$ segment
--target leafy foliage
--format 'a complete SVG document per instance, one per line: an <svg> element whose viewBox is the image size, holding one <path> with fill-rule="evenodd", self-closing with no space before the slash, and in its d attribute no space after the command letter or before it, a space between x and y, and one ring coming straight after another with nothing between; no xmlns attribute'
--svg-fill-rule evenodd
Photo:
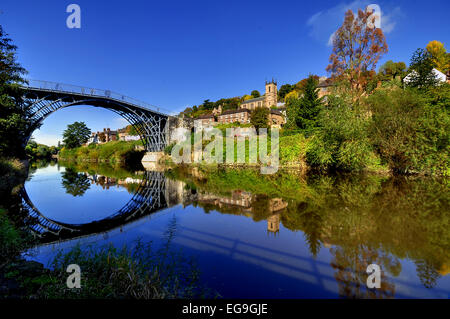
<svg viewBox="0 0 450 319"><path fill-rule="evenodd" d="M250 123L258 130L261 128L268 128L269 126L269 118L270 110L264 107L258 107L252 111L250 119Z"/></svg>
<svg viewBox="0 0 450 319"><path fill-rule="evenodd" d="M448 72L450 69L450 53L447 53L443 43L442 43L438 41L435 40L431 41L427 44L426 49L431 55L434 64L436 68L440 71L444 73Z"/></svg>
<svg viewBox="0 0 450 319"><path fill-rule="evenodd" d="M257 90L253 90L251 93L252 98L257 98L261 96L260 92Z"/></svg>
<svg viewBox="0 0 450 319"><path fill-rule="evenodd" d="M407 85L411 87L422 88L428 88L437 84L437 80L436 77L432 71L435 65L433 61L432 55L427 51L423 49L419 48L414 53L411 59L409 73L408 77Z"/></svg>
<svg viewBox="0 0 450 319"><path fill-rule="evenodd" d="M448 112L448 107L450 103L450 85L444 85L426 93L413 89L403 90L399 89L393 90L379 90L367 99L368 106L373 113L373 121L370 128L370 134L372 142L378 153L394 172L403 173L419 172L430 173L445 173L449 165L450 118Z"/></svg>
<svg viewBox="0 0 450 319"><path fill-rule="evenodd" d="M79 147L87 142L91 134L91 130L88 128L84 122L74 122L73 124L69 124L66 129L63 133L63 141L66 147L70 149L74 148Z"/></svg>
<svg viewBox="0 0 450 319"><path fill-rule="evenodd" d="M27 110L22 97L22 91L19 85L25 83L23 76L27 71L16 62L16 47L0 25L0 154L7 156L13 156L24 157L24 142L28 137L31 127L28 119L30 114Z"/></svg>
<svg viewBox="0 0 450 319"><path fill-rule="evenodd" d="M308 163L313 167L321 169L361 170L368 166L373 159L373 153L368 137L368 127L370 120L361 107L350 104L348 100L342 97L331 97L327 107L322 111L319 118L319 127L310 142L306 154Z"/></svg>
<svg viewBox="0 0 450 319"><path fill-rule="evenodd" d="M333 39L333 51L329 59L330 63L327 68L327 71L331 72L333 77L343 78L348 81L352 90L356 92L365 90L365 86L367 83L367 72L374 70L378 61L382 55L388 51L388 47L386 43L385 37L381 29L368 26L369 22L373 27L376 16L370 11L362 11L360 8L356 17L350 9L346 12L343 24L335 33Z"/></svg>

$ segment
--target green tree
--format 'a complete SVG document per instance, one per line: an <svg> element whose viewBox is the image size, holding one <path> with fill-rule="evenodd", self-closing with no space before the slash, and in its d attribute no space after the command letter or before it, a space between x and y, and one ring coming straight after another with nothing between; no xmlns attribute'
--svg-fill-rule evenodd
<svg viewBox="0 0 450 319"><path fill-rule="evenodd" d="M30 127L29 114L22 97L23 93L19 85L27 82L23 78L27 71L16 62L16 46L12 44L12 41L0 25L0 154L8 156L15 156L22 157L26 154L24 150L26 141L30 132Z"/></svg>
<svg viewBox="0 0 450 319"><path fill-rule="evenodd" d="M297 120L299 116L299 112L301 105L301 100L297 97L297 93L296 91L292 91L288 94L287 94L285 98L286 102L286 111L287 119L286 125L283 127L288 130L296 130L299 128L297 124Z"/></svg>
<svg viewBox="0 0 450 319"><path fill-rule="evenodd" d="M428 88L437 84L437 80L436 77L432 71L435 65L433 61L432 55L427 51L423 49L419 48L413 54L410 64L410 72L406 78L407 79L406 84L411 87L424 88Z"/></svg>
<svg viewBox="0 0 450 319"><path fill-rule="evenodd" d="M268 128L269 126L269 117L270 111L268 108L262 107L256 107L251 114L250 123L258 130L261 128Z"/></svg>
<svg viewBox="0 0 450 319"><path fill-rule="evenodd" d="M289 93L294 90L295 86L294 86L290 84L283 84L278 91L278 99L282 101L284 101L285 96Z"/></svg>
<svg viewBox="0 0 450 319"><path fill-rule="evenodd" d="M398 77L403 78L406 72L406 64L403 62L394 62L391 60L389 60L380 67L379 70L380 79L383 80L392 80L398 78Z"/></svg>
<svg viewBox="0 0 450 319"><path fill-rule="evenodd" d="M260 92L258 90L254 90L251 92L251 96L254 98L257 98L261 96Z"/></svg>
<svg viewBox="0 0 450 319"><path fill-rule="evenodd" d="M214 103L212 102L208 99L206 100L204 100L203 107L204 109L208 110L212 110L214 107Z"/></svg>
<svg viewBox="0 0 450 319"><path fill-rule="evenodd" d="M318 82L314 76L310 75L307 79L303 91L303 95L300 101L300 106L297 119L296 118L297 125L300 129L309 130L317 126L317 117L321 109L322 103L322 99L318 95L319 90L317 86Z"/></svg>
<svg viewBox="0 0 450 319"><path fill-rule="evenodd" d="M63 133L63 142L67 148L75 148L80 146L87 142L91 134L91 130L88 128L84 122L75 122L72 124L68 125L66 130Z"/></svg>

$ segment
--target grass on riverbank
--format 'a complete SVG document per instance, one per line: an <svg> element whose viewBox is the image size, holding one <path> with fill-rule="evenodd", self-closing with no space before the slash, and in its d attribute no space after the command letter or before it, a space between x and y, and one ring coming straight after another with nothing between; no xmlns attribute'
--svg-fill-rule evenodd
<svg viewBox="0 0 450 319"><path fill-rule="evenodd" d="M83 146L71 149L65 148L62 149L59 154L59 158L65 160L87 161L96 162L109 162L113 163L124 162L129 162L134 160L138 157L142 155L142 152L136 150L136 146L142 146L142 141L113 141L103 144L91 144L88 146Z"/></svg>
<svg viewBox="0 0 450 319"><path fill-rule="evenodd" d="M0 184L0 196L8 196L11 192L12 189L18 185L22 184L25 180L27 176L27 167L26 162L22 161L18 159L10 158L0 158L0 177L1 175Z"/></svg>

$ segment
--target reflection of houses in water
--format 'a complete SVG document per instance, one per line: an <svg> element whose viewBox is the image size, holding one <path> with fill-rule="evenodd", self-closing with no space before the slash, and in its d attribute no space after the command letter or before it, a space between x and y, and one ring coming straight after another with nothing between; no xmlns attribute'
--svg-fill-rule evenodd
<svg viewBox="0 0 450 319"><path fill-rule="evenodd" d="M278 234L280 226L280 216L279 214L275 214L270 216L267 218L267 229L268 233Z"/></svg>
<svg viewBox="0 0 450 319"><path fill-rule="evenodd" d="M238 206L246 212L251 212L252 196L251 192L245 192L240 190L236 190L232 192L232 197L221 196L209 193L202 193L198 194L198 201L205 203L212 204L219 207L219 208L223 207L232 206Z"/></svg>
<svg viewBox="0 0 450 319"><path fill-rule="evenodd" d="M251 216L253 212L252 204L255 204L257 198L252 193L240 190L234 190L230 196L221 196L210 193L199 193L197 199L199 203L210 204L216 206L219 208L230 208L235 207L237 212L241 212L248 216ZM267 208L268 212L273 213L267 219L267 231L275 234L279 232L280 224L280 212L288 206L288 203L281 198L273 198L269 199Z"/></svg>
<svg viewBox="0 0 450 319"><path fill-rule="evenodd" d="M102 188L107 190L111 187L115 186L119 187L120 186L124 186L132 184L138 184L142 183L142 179L133 178L129 177L124 179L120 179L112 177L110 177L98 174L94 174L92 175L85 173L87 178L91 181L91 184L93 184L101 186Z"/></svg>
<svg viewBox="0 0 450 319"><path fill-rule="evenodd" d="M267 219L267 227L268 233L278 234L279 233L280 223L280 216L279 212L285 209L288 205L288 203L281 198L274 198L269 200L269 211L274 214L270 216Z"/></svg>

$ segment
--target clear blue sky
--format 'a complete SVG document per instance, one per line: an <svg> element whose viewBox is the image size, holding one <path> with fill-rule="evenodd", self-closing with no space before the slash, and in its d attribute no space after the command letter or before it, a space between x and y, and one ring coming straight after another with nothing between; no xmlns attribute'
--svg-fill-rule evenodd
<svg viewBox="0 0 450 319"><path fill-rule="evenodd" d="M378 65L389 59L408 62L413 51L419 47L424 47L431 40L440 40L450 49L449 1L414 1L408 0L386 1L282 1L211 0L207 1L114 1L70 0L38 1L2 0L0 4L0 23L18 46L18 59L29 72L28 78L60 82L116 91L175 112L209 99L213 101L223 97L241 96L256 89L263 93L265 79L276 78L279 84L296 83L310 73L324 75L331 49L328 43L329 37L342 23L345 9L365 8L370 3L377 3L382 9L381 25L386 35L389 51ZM100 130L104 127L118 128L127 124L110 111L88 107L73 107L53 113L34 135L38 142L55 144L67 124L77 120L84 120L92 130ZM67 29L66 24L66 6L76 2L81 8L81 29Z"/></svg>

